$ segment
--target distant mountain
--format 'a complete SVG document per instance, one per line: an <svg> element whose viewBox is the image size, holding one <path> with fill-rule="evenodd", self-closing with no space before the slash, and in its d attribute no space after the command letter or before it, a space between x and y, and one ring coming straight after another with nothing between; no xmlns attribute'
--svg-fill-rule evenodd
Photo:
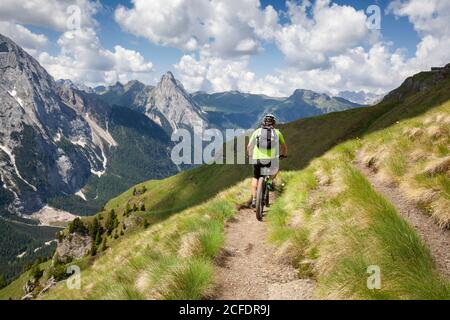
<svg viewBox="0 0 450 320"><path fill-rule="evenodd" d="M176 80L171 72L167 72L155 87L146 85L137 81L132 81L124 85L118 82L114 86L96 88L95 91L100 99L110 104L116 104L127 107L145 114L151 119L157 123L169 134L179 127L192 128L193 124L203 122L206 127L212 127L221 129L234 128L242 128L247 129L257 125L264 113L272 112L279 116L281 122L288 122L306 117L363 106L338 97L332 97L306 90L296 90L291 97L283 98L277 98L259 94L244 93L237 91L233 91L217 93L196 92L189 94L184 88L180 81Z"/></svg>
<svg viewBox="0 0 450 320"><path fill-rule="evenodd" d="M341 91L337 96L345 99L354 103L360 104L363 105L373 105L381 101L384 95L381 94L367 93L363 91Z"/></svg>
<svg viewBox="0 0 450 320"><path fill-rule="evenodd" d="M94 89L90 87L83 84L76 84L71 81L72 80L66 79L60 79L56 81L56 82L58 86L63 87L69 88L73 90L83 91L87 93L94 93L95 91Z"/></svg>
<svg viewBox="0 0 450 320"><path fill-rule="evenodd" d="M360 107L363 106L337 97L331 97L325 94L320 94L312 91L297 89L290 97L284 98L278 98L262 95L243 93L237 91L209 94L202 92L197 92L192 94L193 98L202 108L207 114L209 121L219 127L224 128L231 128L235 127L244 128L250 128L258 124L263 114L270 112L275 114L278 118L280 122L290 122L302 118L338 111Z"/></svg>
<svg viewBox="0 0 450 320"><path fill-rule="evenodd" d="M268 108L267 111L275 114L279 119L279 121L286 123L294 120L333 112L362 107L363 106L338 97L332 97L326 94L321 94L308 90L296 89L292 95L281 102Z"/></svg>
<svg viewBox="0 0 450 320"><path fill-rule="evenodd" d="M230 91L228 92L214 93L210 94L203 92L196 92L192 93L193 100L207 113L208 122L219 128L252 128L267 108L277 104L284 100L284 98L276 98L263 95L244 93L237 91Z"/></svg>
<svg viewBox="0 0 450 320"><path fill-rule="evenodd" d="M176 80L171 72L168 72L162 76L160 81L155 87L145 85L138 81L131 81L124 85L118 82L114 85L104 89L100 88L96 91L99 98L110 104L115 104L127 107L145 114L149 118L159 125L169 135L178 128L186 128L191 129L195 126L204 125L208 123L205 114L178 80Z"/></svg>
<svg viewBox="0 0 450 320"><path fill-rule="evenodd" d="M129 82L125 85L119 82L111 86L106 87L104 86L95 87L94 91L98 96L102 100L111 105L116 105L129 107L131 109L144 113L145 111L145 107L152 92L154 88L153 86L148 86L136 80Z"/></svg>

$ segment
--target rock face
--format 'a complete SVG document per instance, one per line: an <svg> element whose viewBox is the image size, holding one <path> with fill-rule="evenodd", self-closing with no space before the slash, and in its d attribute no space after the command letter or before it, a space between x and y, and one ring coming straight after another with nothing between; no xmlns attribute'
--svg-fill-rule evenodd
<svg viewBox="0 0 450 320"><path fill-rule="evenodd" d="M145 112L148 117L160 125L169 134L179 128L186 128L190 129L196 127L203 127L207 124L205 115L189 94L185 90L182 84L176 80L171 72L167 72L161 79L157 86L153 89L145 107Z"/></svg>
<svg viewBox="0 0 450 320"><path fill-rule="evenodd" d="M82 258L88 254L92 246L92 240L90 236L85 235L81 235L77 233L73 233L68 236L64 238L60 243L59 241L55 254L61 262L67 263L73 260L77 260Z"/></svg>
<svg viewBox="0 0 450 320"><path fill-rule="evenodd" d="M104 172L105 156L115 145L114 139L109 135L107 119L109 108L105 103L65 82L57 84L38 62L8 38L0 35L0 190L0 211L20 213L31 213L41 208L46 198L60 194L69 194L74 193L85 185L87 178L94 172Z"/></svg>

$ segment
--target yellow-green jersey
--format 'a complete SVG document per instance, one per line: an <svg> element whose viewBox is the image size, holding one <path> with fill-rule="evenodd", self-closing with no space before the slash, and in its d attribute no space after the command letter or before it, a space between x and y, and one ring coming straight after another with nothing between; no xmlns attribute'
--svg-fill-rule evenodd
<svg viewBox="0 0 450 320"><path fill-rule="evenodd" d="M257 137L261 135L261 132L262 128L258 128L258 129L254 131L254 132L250 138L249 143L254 146L253 151L252 158L256 160L261 160L272 159L276 158L279 154L279 150L276 150L276 148L268 149L259 148L257 145ZM278 138L279 144L280 145L285 144L285 140L283 135L278 129L274 129L274 131Z"/></svg>

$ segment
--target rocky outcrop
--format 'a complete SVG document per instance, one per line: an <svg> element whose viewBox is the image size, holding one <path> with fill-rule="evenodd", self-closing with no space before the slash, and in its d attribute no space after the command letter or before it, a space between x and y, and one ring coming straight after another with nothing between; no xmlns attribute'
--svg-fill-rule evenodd
<svg viewBox="0 0 450 320"><path fill-rule="evenodd" d="M55 278L54 277L50 277L45 284L43 288L38 294L37 296L41 296L46 293L53 287L55 286L57 282Z"/></svg>
<svg viewBox="0 0 450 320"><path fill-rule="evenodd" d="M382 101L389 100L400 101L409 95L414 94L418 92L424 92L429 90L434 87L439 83L446 79L450 79L450 64L448 64L444 67L440 68L432 68L432 70L428 72L422 72L410 77L406 79L400 87L390 92Z"/></svg>
<svg viewBox="0 0 450 320"><path fill-rule="evenodd" d="M55 254L55 256L60 262L67 263L71 261L80 259L89 254L92 246L92 240L90 236L86 235L81 235L77 233L73 233L61 239L63 240L58 243L57 248Z"/></svg>

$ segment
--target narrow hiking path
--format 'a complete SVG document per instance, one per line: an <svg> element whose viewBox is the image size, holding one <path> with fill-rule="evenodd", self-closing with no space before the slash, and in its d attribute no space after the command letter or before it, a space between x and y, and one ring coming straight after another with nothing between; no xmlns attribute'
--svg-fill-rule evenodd
<svg viewBox="0 0 450 320"><path fill-rule="evenodd" d="M365 176L372 185L375 190L388 200L396 207L397 211L409 224L415 228L418 234L429 248L437 266L439 272L447 277L450 277L450 230L444 230L435 223L432 217L420 210L415 204L404 197L398 188L384 184L377 178L376 174L364 165L362 161L359 159L354 162L355 167Z"/></svg>
<svg viewBox="0 0 450 320"><path fill-rule="evenodd" d="M217 262L215 281L217 288L214 299L258 300L263 299L275 300L279 299L296 300L312 299L315 286L314 281L307 279L298 279L296 270L289 262L283 261L282 257L277 256L274 248L267 243L268 234L266 221L262 222L256 220L254 209L244 208L237 213L235 217L228 221L225 227L225 244L223 253Z"/></svg>

